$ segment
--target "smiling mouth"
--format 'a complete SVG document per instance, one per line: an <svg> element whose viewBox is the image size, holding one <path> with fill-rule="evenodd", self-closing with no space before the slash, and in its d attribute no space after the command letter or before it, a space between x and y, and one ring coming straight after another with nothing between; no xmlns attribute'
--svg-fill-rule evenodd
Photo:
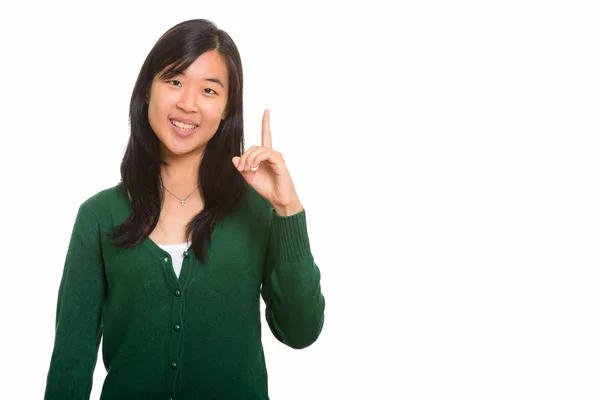
<svg viewBox="0 0 600 400"><path fill-rule="evenodd" d="M180 129L183 131L190 131L195 129L199 126L197 125L192 125L184 123L174 120L170 119L171 124Z"/></svg>

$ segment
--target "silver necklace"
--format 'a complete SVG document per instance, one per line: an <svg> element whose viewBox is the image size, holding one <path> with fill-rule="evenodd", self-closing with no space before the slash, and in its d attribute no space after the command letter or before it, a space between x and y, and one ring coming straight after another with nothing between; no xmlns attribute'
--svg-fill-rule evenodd
<svg viewBox="0 0 600 400"><path fill-rule="evenodd" d="M165 187L163 186L165 190L176 198L178 199L181 204L182 208L184 206L185 202L189 196L195 192L198 188L197 187L189 194L183 199L181 199L170 191Z"/></svg>

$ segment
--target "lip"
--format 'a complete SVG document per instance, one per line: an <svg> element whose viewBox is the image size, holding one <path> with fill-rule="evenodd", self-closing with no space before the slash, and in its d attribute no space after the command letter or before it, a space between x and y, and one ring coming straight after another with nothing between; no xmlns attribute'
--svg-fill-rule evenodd
<svg viewBox="0 0 600 400"><path fill-rule="evenodd" d="M191 125L199 125L194 121L187 119L176 117L172 118L169 118L170 120L174 120Z"/></svg>
<svg viewBox="0 0 600 400"><path fill-rule="evenodd" d="M179 136L184 137L186 137L194 133L198 130L198 126L195 128L191 130L182 130L174 125L173 124L169 119L169 124L174 132ZM182 120L177 118L175 120L186 123L196 125L195 123L191 122L186 122L186 120Z"/></svg>

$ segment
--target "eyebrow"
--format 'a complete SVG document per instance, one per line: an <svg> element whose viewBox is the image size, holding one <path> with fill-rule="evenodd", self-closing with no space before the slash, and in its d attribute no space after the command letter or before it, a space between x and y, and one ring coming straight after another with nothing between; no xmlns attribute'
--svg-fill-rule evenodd
<svg viewBox="0 0 600 400"><path fill-rule="evenodd" d="M206 78L203 80L215 83L219 85L224 89L225 89L224 85L220 79L218 78ZM184 76L186 76L185 71L182 71L180 74Z"/></svg>
<svg viewBox="0 0 600 400"><path fill-rule="evenodd" d="M220 79L216 78L205 78L205 81L208 81L213 82L218 84L223 88L224 88L224 84L222 83Z"/></svg>

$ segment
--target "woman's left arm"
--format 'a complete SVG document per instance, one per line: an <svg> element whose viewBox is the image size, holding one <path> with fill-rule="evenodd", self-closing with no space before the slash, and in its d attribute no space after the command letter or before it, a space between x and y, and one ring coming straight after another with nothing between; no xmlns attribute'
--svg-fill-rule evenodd
<svg viewBox="0 0 600 400"><path fill-rule="evenodd" d="M316 341L322 331L324 319L325 300L321 290L320 279L320 271L313 258L310 247L306 223L306 214L303 209L301 212L288 216L280 216L276 212L272 212L272 220L262 285L261 294L266 305L265 314L267 322L272 333L281 342L295 349L301 349L307 347Z"/></svg>
<svg viewBox="0 0 600 400"><path fill-rule="evenodd" d="M325 299L321 291L320 280L320 271L313 258L310 247L306 223L306 214L301 204L285 162L281 153L273 150L269 118L269 110L265 110L262 122L262 146L252 146L239 157L233 157L232 162L250 186L272 205L271 221L266 261L262 283L261 293L266 305L266 318L273 335L283 343L293 348L299 349L311 345L320 335L324 322Z"/></svg>

